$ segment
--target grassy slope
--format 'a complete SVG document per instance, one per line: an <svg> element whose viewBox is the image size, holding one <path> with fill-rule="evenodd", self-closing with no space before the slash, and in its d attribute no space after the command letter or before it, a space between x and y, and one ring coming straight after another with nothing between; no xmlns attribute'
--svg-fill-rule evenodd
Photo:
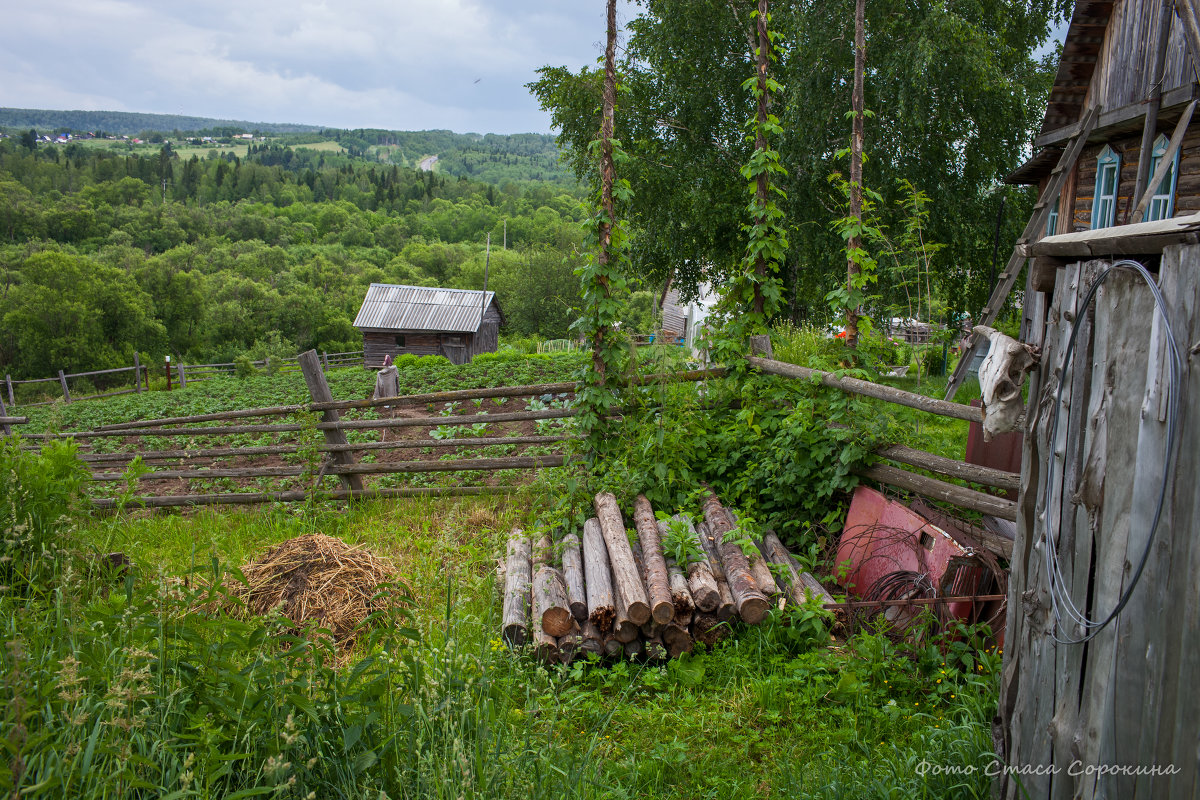
<svg viewBox="0 0 1200 800"><path fill-rule="evenodd" d="M394 558L416 597L415 622L424 637L414 651L441 680L438 708L464 703L475 711L449 717L406 697L430 717L421 724L437 747L419 750L410 796L723 797L976 797L986 791L986 780L917 775L917 762L985 764L994 658L977 665L969 678L938 663L943 653L933 649L905 659L882 639L864 635L841 647L804 652L777 623L744 630L719 650L663 666L628 664L549 669L510 655L497 639L496 555L512 525L531 526L551 505L560 488L548 480L520 497L436 501L419 498L316 510L290 506L91 518L74 535L90 549L128 553L143 574L179 574L193 565L244 563L265 547L303 533L322 531ZM43 411L35 421L40 425L92 425L111 420L303 400L298 375L193 385L187 391L123 397ZM487 371L409 371L408 391L556 379L563 360L476 365ZM369 391L370 373L348 369L332 375L335 396L360 396ZM433 668L452 654L455 666L438 674ZM367 710L346 707L347 725ZM955 434L949 429L936 434L949 442Z"/></svg>

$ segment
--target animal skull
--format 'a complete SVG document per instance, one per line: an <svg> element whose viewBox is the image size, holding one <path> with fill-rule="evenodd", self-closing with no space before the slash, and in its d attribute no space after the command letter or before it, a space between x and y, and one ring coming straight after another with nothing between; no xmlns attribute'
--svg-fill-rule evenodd
<svg viewBox="0 0 1200 800"><path fill-rule="evenodd" d="M990 340L990 349L979 370L979 379L982 391L984 441L990 441L994 435L1019 430L1023 409L1020 390L1026 375L1038 362L1041 355L1038 348L1018 341L988 326L979 325L973 328L973 332Z"/></svg>

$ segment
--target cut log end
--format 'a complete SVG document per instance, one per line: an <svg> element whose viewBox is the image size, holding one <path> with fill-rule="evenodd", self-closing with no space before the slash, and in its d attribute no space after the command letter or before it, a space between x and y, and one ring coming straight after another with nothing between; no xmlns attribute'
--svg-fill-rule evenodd
<svg viewBox="0 0 1200 800"><path fill-rule="evenodd" d="M613 606L601 606L592 611L589 617L589 621L597 627L604 634L610 633L613 629L616 616Z"/></svg>

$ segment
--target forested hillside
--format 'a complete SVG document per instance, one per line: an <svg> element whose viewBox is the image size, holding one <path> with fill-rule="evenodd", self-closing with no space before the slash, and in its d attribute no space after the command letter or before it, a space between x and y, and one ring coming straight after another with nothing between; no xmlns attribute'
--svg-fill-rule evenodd
<svg viewBox="0 0 1200 800"><path fill-rule="evenodd" d="M235 127L241 130L278 133L291 132L318 131L322 126L296 124L251 122L190 116L112 111L52 110L40 109L0 108L0 128L51 130L102 131L119 135L135 135L147 130L170 131L196 131L226 127Z"/></svg>
<svg viewBox="0 0 1200 800"><path fill-rule="evenodd" d="M496 290L508 319L507 333L565 336L578 295L574 269L579 233L579 203L575 190L543 182L488 182L366 162L347 155L271 144L255 145L245 159L230 155L183 159L166 145L153 156L126 155L81 144L27 147L10 138L0 143L0 370L17 378L129 365L134 349L156 358L168 353L193 361L228 360L246 351L357 350L362 339L350 325L370 281L480 288L483 284L487 233L493 238L488 287ZM649 307L648 294L636 306Z"/></svg>

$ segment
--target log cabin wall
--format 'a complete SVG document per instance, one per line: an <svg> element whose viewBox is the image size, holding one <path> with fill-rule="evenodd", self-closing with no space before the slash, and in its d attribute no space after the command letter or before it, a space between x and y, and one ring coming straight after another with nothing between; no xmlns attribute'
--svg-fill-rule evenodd
<svg viewBox="0 0 1200 800"><path fill-rule="evenodd" d="M1060 196L1058 234L1090 229L1098 155L1106 143L1121 155L1120 178L1115 224L1126 224L1138 198L1134 197L1142 132L1149 95L1158 78L1153 72L1158 49L1162 0L1126 0L1085 2L1077 4L1042 131L1035 141L1036 146L1064 146L1072 129L1088 108L1098 104L1103 109L1100 119ZM1172 17L1167 39L1162 80L1162 107L1158 115L1156 134L1170 137L1185 105L1197 95L1196 74L1178 13L1187 13L1183 6ZM1182 145L1173 216L1182 216L1200 211L1200 116L1194 119ZM1043 189L1048 179L1044 174L1039 183Z"/></svg>
<svg viewBox="0 0 1200 800"><path fill-rule="evenodd" d="M1166 330L1148 288L1136 274L1122 270L1108 276L1089 311L1082 307L1083 297L1110 262L1092 261L1060 267L1049 312L1034 341L1043 347L1040 365L1031 376L1016 535L1012 557L1000 705L1003 758L1020 779L1002 777L998 788L1005 798L1195 798L1200 784L1196 743L1200 741L1200 651L1200 493L1200 413L1200 359L1188 357L1188 347L1200 339L1200 245L1172 246L1163 250L1157 280L1165 300L1168 323L1183 351L1174 467L1167 472L1162 517L1149 550L1150 523L1157 507L1168 440ZM1065 616L1062 595L1052 599L1046 559L1052 547L1061 566L1056 582L1076 606L1094 620L1104 620L1127 593L1128 602L1113 621L1086 644L1062 642L1088 633ZM1069 369L1064 369L1065 347L1076 319L1083 325ZM1065 381L1056 437L1051 441L1060 378ZM1135 583L1135 571L1147 552L1146 567ZM1153 264L1157 253L1138 260ZM1101 767L1119 770L1097 775Z"/></svg>
<svg viewBox="0 0 1200 800"><path fill-rule="evenodd" d="M385 356L391 355L394 359L399 356L409 354L421 356L426 355L444 355L441 343L441 335L435 332L421 331L392 331L386 332L364 331L364 364L368 367L377 368L382 365ZM403 336L405 345L401 347L396 341L398 336Z"/></svg>

